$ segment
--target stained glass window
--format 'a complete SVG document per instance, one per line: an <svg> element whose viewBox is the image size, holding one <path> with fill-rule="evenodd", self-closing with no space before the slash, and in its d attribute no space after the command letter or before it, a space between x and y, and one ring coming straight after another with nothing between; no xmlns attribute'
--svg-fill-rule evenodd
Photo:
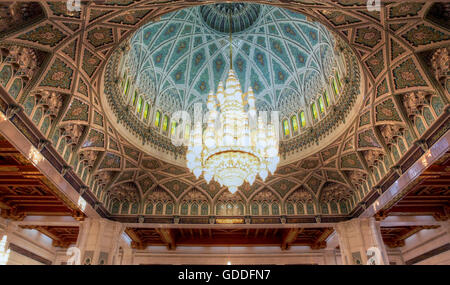
<svg viewBox="0 0 450 285"><path fill-rule="evenodd" d="M191 206L191 213L189 214L194 215L198 215L198 205L195 203L194 202Z"/></svg>
<svg viewBox="0 0 450 285"><path fill-rule="evenodd" d="M318 115L316 107L316 104L314 103L312 103L311 108L312 113L314 121L315 120L319 119L318 118Z"/></svg>
<svg viewBox="0 0 450 285"><path fill-rule="evenodd" d="M140 114L142 110L143 102L142 97L139 97L138 102L137 109L137 113Z"/></svg>
<svg viewBox="0 0 450 285"><path fill-rule="evenodd" d="M148 118L149 108L150 107L148 103L146 101L145 105L144 114L144 119L147 119Z"/></svg>
<svg viewBox="0 0 450 285"><path fill-rule="evenodd" d="M138 212L138 205L135 203L133 203L131 209L131 214L137 214Z"/></svg>
<svg viewBox="0 0 450 285"><path fill-rule="evenodd" d="M293 215L295 214L294 211L294 207L292 203L287 203L287 207L286 205L287 210L287 214L289 215Z"/></svg>
<svg viewBox="0 0 450 285"><path fill-rule="evenodd" d="M335 73L337 81L337 83L340 90L341 87L341 82L338 71L335 72Z"/></svg>
<svg viewBox="0 0 450 285"><path fill-rule="evenodd" d="M341 200L339 204L340 205L341 213L344 214L348 213L347 205L345 201L346 200Z"/></svg>
<svg viewBox="0 0 450 285"><path fill-rule="evenodd" d="M115 200L114 200L112 208L112 214L117 214L119 212L119 208L120 206L119 201Z"/></svg>
<svg viewBox="0 0 450 285"><path fill-rule="evenodd" d="M122 205L121 212L121 214L128 214L129 210L129 204L126 200Z"/></svg>
<svg viewBox="0 0 450 285"><path fill-rule="evenodd" d="M129 85L129 79L127 79L125 87L123 94L125 97L128 91Z"/></svg>
<svg viewBox="0 0 450 285"><path fill-rule="evenodd" d="M306 125L306 120L304 111L301 111L299 116L300 120L300 124L301 128L305 127Z"/></svg>
<svg viewBox="0 0 450 285"><path fill-rule="evenodd" d="M326 203L322 202L321 204L321 208L322 214L327 214L329 213L328 209L328 205Z"/></svg>
<svg viewBox="0 0 450 285"><path fill-rule="evenodd" d="M166 205L166 215L172 215L173 213L173 205L174 204L170 203Z"/></svg>
<svg viewBox="0 0 450 285"><path fill-rule="evenodd" d="M327 107L330 106L330 102L329 97L326 90L324 92L325 102Z"/></svg>
<svg viewBox="0 0 450 285"><path fill-rule="evenodd" d="M168 120L169 120L167 115L164 115L163 124L163 126L162 127L164 132L166 132L168 129Z"/></svg>
<svg viewBox="0 0 450 285"><path fill-rule="evenodd" d="M137 101L136 98L137 100L138 94L137 89L134 93L134 95L132 101L132 105L135 106Z"/></svg>
<svg viewBox="0 0 450 285"><path fill-rule="evenodd" d="M321 97L319 97L318 101L319 109L321 113L324 113L324 107L323 98Z"/></svg>
<svg viewBox="0 0 450 285"><path fill-rule="evenodd" d="M337 205L335 201L331 201L330 203L331 211L333 214L338 214L338 210Z"/></svg>
<svg viewBox="0 0 450 285"><path fill-rule="evenodd" d="M274 203L273 205L272 203L272 215L279 215L279 208L278 204Z"/></svg>
<svg viewBox="0 0 450 285"><path fill-rule="evenodd" d="M283 120L283 127L284 135L287 136L290 134L289 125L288 121L286 120L287 119Z"/></svg>
<svg viewBox="0 0 450 285"><path fill-rule="evenodd" d="M156 113L155 122L155 126L158 127L160 126L160 119L161 115L160 111L157 111Z"/></svg>
<svg viewBox="0 0 450 285"><path fill-rule="evenodd" d="M307 213L310 214L314 214L314 207L312 203L310 202L308 202L307 205Z"/></svg>
<svg viewBox="0 0 450 285"><path fill-rule="evenodd" d="M121 87L124 88L125 81L126 81L127 74L128 73L124 72L123 78L121 82Z"/></svg>
<svg viewBox="0 0 450 285"><path fill-rule="evenodd" d="M155 214L160 215L164 214L163 213L163 205L162 203L158 203L156 206Z"/></svg>
<svg viewBox="0 0 450 285"><path fill-rule="evenodd" d="M201 215L208 215L208 205L205 203L203 203L201 207Z"/></svg>
<svg viewBox="0 0 450 285"><path fill-rule="evenodd" d="M291 118L291 122L293 130L293 132L297 132L298 130L298 125L297 118L296 116L292 116Z"/></svg>
<svg viewBox="0 0 450 285"><path fill-rule="evenodd" d="M336 96L340 93L339 92L336 82L335 78L333 78L332 83L332 87L334 92Z"/></svg>
<svg viewBox="0 0 450 285"><path fill-rule="evenodd" d="M153 204L151 203L149 203L146 208L146 214L152 214L153 212Z"/></svg>
<svg viewBox="0 0 450 285"><path fill-rule="evenodd" d="M181 214L183 215L187 215L188 213L188 206L185 202L183 205L182 203L181 210Z"/></svg>
<svg viewBox="0 0 450 285"><path fill-rule="evenodd" d="M257 204L255 203L253 204L252 205L252 215L259 215L259 208Z"/></svg>
<svg viewBox="0 0 450 285"><path fill-rule="evenodd" d="M304 207L302 203L298 203L297 206L297 214L304 214Z"/></svg>
<svg viewBox="0 0 450 285"><path fill-rule="evenodd" d="M172 137L175 133L176 127L177 127L177 123L176 121L172 121L171 125L171 129L170 133Z"/></svg>
<svg viewBox="0 0 450 285"><path fill-rule="evenodd" d="M269 215L269 206L265 203L263 203L262 206L262 215Z"/></svg>

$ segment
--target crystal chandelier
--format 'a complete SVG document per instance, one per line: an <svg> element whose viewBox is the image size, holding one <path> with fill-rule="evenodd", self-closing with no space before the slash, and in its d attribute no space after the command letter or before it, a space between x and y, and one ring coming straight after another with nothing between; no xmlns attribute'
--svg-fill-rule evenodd
<svg viewBox="0 0 450 285"><path fill-rule="evenodd" d="M204 133L201 122L195 123L193 131L190 136L187 154L187 166L198 179L202 173L208 183L213 179L218 182L221 186L225 185L231 193L236 192L238 187L242 185L245 181L252 185L257 175L264 181L269 173L273 174L279 161L278 150L278 142L274 125L270 124L266 126L261 116L257 119L254 94L250 86L247 93L243 94L238 80L232 68L231 29L231 13L230 16L230 68L225 87L222 82L219 83L216 96L212 91L208 96L207 103L208 112L207 127ZM219 106L220 112L216 110Z"/></svg>

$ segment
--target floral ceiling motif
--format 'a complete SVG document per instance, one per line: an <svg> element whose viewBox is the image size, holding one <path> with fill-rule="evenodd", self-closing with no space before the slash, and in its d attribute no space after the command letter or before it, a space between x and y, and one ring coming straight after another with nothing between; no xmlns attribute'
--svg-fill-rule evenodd
<svg viewBox="0 0 450 285"><path fill-rule="evenodd" d="M427 130L448 114L449 95L448 58L449 33L431 13L437 13L431 1L382 3L381 12L367 13L365 1L271 1L272 5L290 9L303 14L317 22L310 22L303 16L294 20L294 14L279 8L269 7L267 12L257 17L256 22L270 14L273 24L282 22L274 12L280 11L282 17L303 23L317 33L317 40L330 41L329 32L316 23L321 23L354 50L367 89L365 94L357 94L365 100L355 120L348 121L342 135L321 145L317 153L299 161L295 159L301 149L293 148L285 153L291 160L265 181L257 180L253 186L243 185L234 200L226 195L226 190L217 185L194 179L185 168L167 163L140 151L118 133L113 122L108 120L100 100L102 74L111 55L141 27L143 31L156 23L168 23L167 17L181 17L177 36L172 40L173 50L165 55L177 61L172 72L166 72L173 84L177 78L177 72L183 61L200 64L209 59L192 56L182 59L184 49L194 47L195 41L182 46L183 38L179 36L190 24L192 34L199 34L195 27L208 31L201 19L195 18L198 8L191 8L190 13L183 14L180 9L199 4L192 1L173 1L169 4L150 0L128 1L83 1L80 12L68 13L64 3L53 2L2 4L1 13L7 12L0 22L0 84L23 108L26 114L66 162L85 184L107 212L114 215L135 215L178 216L182 213L258 215L347 215L375 191L375 187L387 173L399 172L398 163L410 148L420 143ZM236 44L235 67L239 68L239 56L245 58L244 44L246 40L251 51L265 50L264 66L254 56L243 65L242 72L261 72L279 53L272 42L258 43L259 24L254 23L240 33L252 31L254 38L250 42L243 37ZM221 58L220 37L209 31L210 39L202 38L204 54L214 61ZM291 41L289 32L281 27L275 27L281 48L288 52ZM190 96L181 96L180 105L187 106L201 97L200 83L192 86L198 92L191 101ZM263 87L260 91L261 102L277 106L276 93L271 97ZM286 81L293 73L288 65L298 64L293 59L284 64L277 60ZM207 207L193 208L191 203L188 209L180 207L181 201L207 201ZM260 76L261 86L270 86L280 78ZM310 33L294 26L293 31L306 36L305 42L315 42ZM222 53L222 62L215 65L221 70L227 70L227 57ZM217 57L211 57L208 45L217 44ZM215 84L214 74L209 75L205 91ZM193 73L189 69L188 73L178 75L181 82ZM167 151L161 142L155 141L162 154ZM270 35L270 25L268 20L262 27ZM147 63L157 64L157 53ZM244 86L254 85L249 77ZM17 128L27 134L22 124ZM232 209L220 208L228 203ZM160 62L171 62L161 56ZM20 71L11 66L23 66ZM175 58L178 47L181 55ZM6 106L1 105L0 109L6 112ZM202 1L209 5L215 1Z"/></svg>

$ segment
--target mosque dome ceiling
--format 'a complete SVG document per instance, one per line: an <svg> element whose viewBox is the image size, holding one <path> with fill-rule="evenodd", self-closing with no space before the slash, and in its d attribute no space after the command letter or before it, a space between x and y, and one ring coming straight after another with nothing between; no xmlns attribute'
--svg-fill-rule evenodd
<svg viewBox="0 0 450 285"><path fill-rule="evenodd" d="M449 129L448 116L449 93L448 58L450 40L448 21L444 23L437 17L447 6L428 1L403 2L383 2L380 11L367 11L366 1L345 0L299 1L271 1L271 6L238 5L242 21L235 17L233 35L234 67L244 90L253 85L252 74L256 74L260 88L257 97L259 109L286 111L279 119L288 121L290 134L280 142L280 150L287 159L267 181L256 180L253 186L245 185L231 198L226 189L194 177L184 168L164 158L176 153L181 161L184 153L171 145L169 136L155 129L156 110L161 110L161 120L176 107L189 109L194 102L202 102L228 71L228 32L224 15L228 6L199 6L197 1L174 1L169 4L151 0L81 1L81 11L69 13L64 2L53 1L1 3L0 35L0 86L9 94L8 101L0 96L0 111L14 115L10 120L35 146L73 188L82 192L87 202L103 216L130 222L138 222L137 215L145 216L145 222L172 223L179 217L206 223L211 215L238 216L265 219L269 216L278 223L313 223L319 220L332 222L358 216L378 194L386 190L411 161L420 155ZM306 127L294 134L291 120L303 107L306 114L311 108L308 84L327 76L329 66L340 71L342 89L325 110L325 115L314 122L308 114ZM143 90L137 94L151 104L147 122L143 111L137 118L140 97L132 104L133 96L124 97L123 72L130 71L130 81L136 81ZM165 40L154 46L149 41L158 39L151 33L145 38L145 29L160 33ZM280 94L295 88L295 100L284 103ZM165 34L171 21L178 21L173 34ZM301 67L292 47L305 58ZM167 48L158 64L156 51ZM176 72L186 63L185 72L177 79ZM218 72L213 72L218 58L223 59ZM298 35L294 41L285 26ZM204 53L195 69L197 53ZM325 88L331 96L333 89L328 82ZM263 55L262 65L256 56L258 51ZM233 210L229 213L223 207L232 204ZM283 72L282 83L275 70ZM156 150L151 153L145 151L150 145ZM211 53L209 46L217 47L216 53ZM275 43L279 43L282 53L278 52ZM239 59L244 62L239 72ZM133 52L140 60L132 60ZM126 137L125 130L134 135ZM201 79L205 73L204 86Z"/></svg>
<svg viewBox="0 0 450 285"><path fill-rule="evenodd" d="M138 30L130 40L130 50L127 56L127 66L135 84L156 107L171 112L178 110L192 110L194 103L206 103L207 94L216 89L219 81L224 81L230 67L229 44L229 26L228 11L232 9L233 35L233 65L244 91L252 87L256 95L258 110L275 110L288 114L306 107L322 88L335 65L334 48L334 37L324 26L309 19L304 15L281 8L265 5L239 3L209 5L185 9L164 15L158 21L150 23Z"/></svg>

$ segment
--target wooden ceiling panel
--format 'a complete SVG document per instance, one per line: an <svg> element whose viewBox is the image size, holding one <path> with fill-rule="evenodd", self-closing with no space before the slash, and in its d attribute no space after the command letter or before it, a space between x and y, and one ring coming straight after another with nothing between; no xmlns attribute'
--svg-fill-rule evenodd
<svg viewBox="0 0 450 285"><path fill-rule="evenodd" d="M230 228L199 229L194 227L192 228L165 229L151 228L127 228L126 232L132 240L132 247L139 249L144 249L150 245L165 245L170 249L175 249L177 245L192 246L279 246L283 249L289 249L291 245L296 245L309 246L313 249L326 248L326 240L333 231L332 228L285 229L269 228L228 229Z"/></svg>
<svg viewBox="0 0 450 285"><path fill-rule="evenodd" d="M4 137L0 136L0 199L1 217L16 220L21 220L27 216L33 215L46 216L71 216L79 220L84 219L84 214L71 202L64 197L55 187L38 169L33 166L31 162L14 148Z"/></svg>

